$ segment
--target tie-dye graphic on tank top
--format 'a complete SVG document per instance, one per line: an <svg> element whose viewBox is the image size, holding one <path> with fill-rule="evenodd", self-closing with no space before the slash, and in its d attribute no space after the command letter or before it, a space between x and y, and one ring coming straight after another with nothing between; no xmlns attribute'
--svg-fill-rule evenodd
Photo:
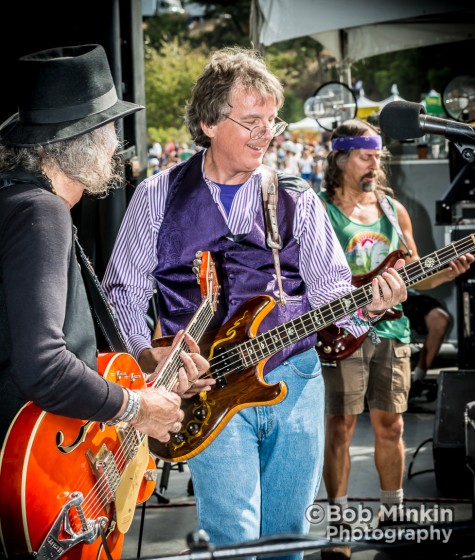
<svg viewBox="0 0 475 560"><path fill-rule="evenodd" d="M353 275L363 274L375 269L386 257L390 252L390 241L387 236L377 232L364 231L357 233L353 236L345 249L346 258Z"/></svg>

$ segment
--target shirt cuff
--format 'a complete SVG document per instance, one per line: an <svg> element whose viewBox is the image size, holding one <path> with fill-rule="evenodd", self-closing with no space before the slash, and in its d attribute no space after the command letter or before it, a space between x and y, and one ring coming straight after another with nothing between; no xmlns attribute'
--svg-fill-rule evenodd
<svg viewBox="0 0 475 560"><path fill-rule="evenodd" d="M140 354L145 350L151 348L150 342L143 337L139 335L134 335L136 336L131 336L128 340L128 345L129 345L132 356L138 361Z"/></svg>

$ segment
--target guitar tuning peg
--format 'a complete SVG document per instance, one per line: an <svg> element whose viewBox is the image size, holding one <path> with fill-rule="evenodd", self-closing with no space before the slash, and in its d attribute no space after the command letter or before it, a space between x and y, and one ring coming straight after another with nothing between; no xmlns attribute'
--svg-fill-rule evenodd
<svg viewBox="0 0 475 560"><path fill-rule="evenodd" d="M195 259L193 262L194 267L198 267L199 268L201 266L202 262L200 259Z"/></svg>
<svg viewBox="0 0 475 560"><path fill-rule="evenodd" d="M195 266L192 269L193 273L196 275L200 274L199 273L199 267Z"/></svg>
<svg viewBox="0 0 475 560"><path fill-rule="evenodd" d="M202 256L203 252L199 250L199 252L198 250L195 254L195 256L199 258L200 257Z"/></svg>

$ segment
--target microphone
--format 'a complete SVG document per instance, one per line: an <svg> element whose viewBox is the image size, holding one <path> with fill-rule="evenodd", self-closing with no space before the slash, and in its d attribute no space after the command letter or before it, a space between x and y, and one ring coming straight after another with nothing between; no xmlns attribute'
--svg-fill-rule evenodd
<svg viewBox="0 0 475 560"><path fill-rule="evenodd" d="M395 101L387 104L382 110L380 114L380 128L389 137L400 140L418 138L427 133L431 134L442 135L455 142L460 142L475 146L475 128L468 124L444 119L427 115L425 110L422 104L403 101Z"/></svg>

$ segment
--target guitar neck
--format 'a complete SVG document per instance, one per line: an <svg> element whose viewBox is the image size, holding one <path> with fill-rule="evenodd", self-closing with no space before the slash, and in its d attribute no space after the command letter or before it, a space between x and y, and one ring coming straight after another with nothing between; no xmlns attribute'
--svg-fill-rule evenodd
<svg viewBox="0 0 475 560"><path fill-rule="evenodd" d="M260 361L273 355L288 346L305 338L326 327L345 316L368 304L372 298L372 284L370 283L353 290L345 295L309 312L244 342L228 351L233 354L233 363L240 361L243 367L248 367L254 365ZM455 259L475 249L475 233L466 237L405 266L397 270L408 288L409 287L432 275ZM223 359L222 355L215 359Z"/></svg>
<svg viewBox="0 0 475 560"><path fill-rule="evenodd" d="M178 372L182 363L180 357L181 352L188 350L185 340L185 333L190 334L194 340L198 341L202 336L206 330L214 314L214 308L212 302L207 298L205 298L184 331L182 335L176 343L171 352L167 358L160 375L155 380L152 386L155 387L164 385L167 390L171 390L178 380Z"/></svg>

